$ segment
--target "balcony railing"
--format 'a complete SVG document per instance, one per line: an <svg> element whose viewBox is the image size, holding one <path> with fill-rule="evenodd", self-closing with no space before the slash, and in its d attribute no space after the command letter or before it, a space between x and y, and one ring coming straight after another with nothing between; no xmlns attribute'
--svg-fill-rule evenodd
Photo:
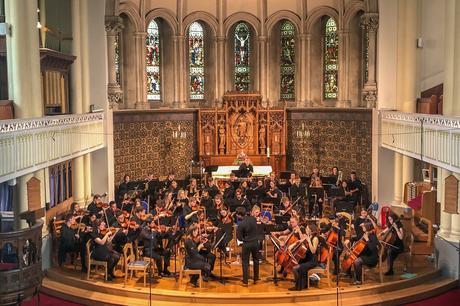
<svg viewBox="0 0 460 306"><path fill-rule="evenodd" d="M381 146L400 153L432 164L454 172L460 173L460 118L440 116L441 115L430 115L389 111L380 111L380 136Z"/></svg>
<svg viewBox="0 0 460 306"><path fill-rule="evenodd" d="M54 116L32 119L22 119L6 120L0 121L0 183L52 165L67 160L86 154L104 147L104 129L103 122L104 118L103 113L90 113L88 114Z"/></svg>

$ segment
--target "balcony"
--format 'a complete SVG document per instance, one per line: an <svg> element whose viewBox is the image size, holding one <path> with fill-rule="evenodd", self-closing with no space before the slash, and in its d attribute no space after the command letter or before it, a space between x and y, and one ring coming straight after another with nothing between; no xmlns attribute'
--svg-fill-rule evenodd
<svg viewBox="0 0 460 306"><path fill-rule="evenodd" d="M104 117L103 113L88 113L90 114L53 116L33 119L24 119L4 120L0 121L0 183L32 172L49 166L67 160L86 154L104 147Z"/></svg>
<svg viewBox="0 0 460 306"><path fill-rule="evenodd" d="M430 115L389 111L380 111L380 144L383 147L413 158L418 159L454 172L460 173L460 118L442 116L438 115Z"/></svg>

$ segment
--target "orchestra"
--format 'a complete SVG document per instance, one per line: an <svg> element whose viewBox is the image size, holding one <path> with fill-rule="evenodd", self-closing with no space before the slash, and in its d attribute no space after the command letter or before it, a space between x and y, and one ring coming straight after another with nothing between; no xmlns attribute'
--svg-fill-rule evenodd
<svg viewBox="0 0 460 306"><path fill-rule="evenodd" d="M142 257L154 258L159 277L168 277L173 274L169 269L171 262L183 254L186 268L201 270L204 282L212 278L216 258L223 258L224 264L228 264L231 249L239 253L241 260L243 285L248 286L250 258L253 266L252 278L255 284L260 278L259 264L262 259L269 260L263 246L272 242L274 249L275 270L285 278L290 274L296 284L288 290L302 290L306 288L308 271L317 266L325 266L330 255L333 274L338 275L342 272L354 276L354 284L361 284L362 265L372 267L376 265L380 248L384 248L388 267L385 275L392 275L394 259L404 250L403 239L404 231L397 215L391 213L387 218L387 228L380 229L365 207L355 217L349 229L347 220L335 213L333 203L347 198L357 205L362 185L353 171L348 181L341 181L342 172L333 166L330 176L323 176L316 166L305 184L298 173L291 173L285 181L281 180L272 172L269 177L254 177L251 172L251 162L246 159L244 167L248 172L243 177L219 180L211 177L199 182L195 177L183 183L176 179L174 173L170 173L165 181L161 182L151 174L142 182L131 181L129 175L125 175L117 193L116 201L103 204L102 197L96 193L85 211L75 202L62 225L58 258L59 266L64 262L67 253L76 252L80 254L83 272L87 269L85 265L85 243L91 239L92 257L108 262L108 281L115 279L114 270L126 243L131 243ZM197 275L192 275L190 281L191 286L197 286ZM332 214L325 216L324 211L327 204L332 210ZM144 190L131 190L129 186L144 186ZM177 252L180 247L185 252Z"/></svg>

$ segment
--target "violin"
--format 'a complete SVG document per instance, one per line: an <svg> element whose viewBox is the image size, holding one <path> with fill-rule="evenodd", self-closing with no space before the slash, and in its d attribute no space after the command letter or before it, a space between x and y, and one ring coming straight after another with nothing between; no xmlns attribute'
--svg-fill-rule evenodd
<svg viewBox="0 0 460 306"><path fill-rule="evenodd" d="M75 224L71 224L70 228L73 230L75 230L84 231L86 227L86 224L82 223L73 223Z"/></svg>
<svg viewBox="0 0 460 306"><path fill-rule="evenodd" d="M106 235L109 231L113 233L111 234L115 234L119 229L120 228L110 227L108 228L106 228L102 230L100 230L100 232L102 235Z"/></svg>
<svg viewBox="0 0 460 306"><path fill-rule="evenodd" d="M150 213L148 214L144 214L140 216L140 220L142 221L146 221L148 219L153 217L154 216Z"/></svg>
<svg viewBox="0 0 460 306"><path fill-rule="evenodd" d="M101 203L96 203L96 206L99 208L107 209L109 206L109 204L107 203L99 202Z"/></svg>

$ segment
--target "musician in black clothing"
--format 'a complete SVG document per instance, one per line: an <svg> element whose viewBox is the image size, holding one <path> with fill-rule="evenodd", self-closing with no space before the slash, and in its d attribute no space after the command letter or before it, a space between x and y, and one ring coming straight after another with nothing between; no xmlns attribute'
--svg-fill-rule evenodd
<svg viewBox="0 0 460 306"><path fill-rule="evenodd" d="M361 285L362 270L362 266L364 265L371 268L376 266L378 262L378 250L379 242L376 235L375 236L374 228L371 222L365 222L360 224L363 231L362 239L366 240L366 246L364 250L360 254L358 258L353 262L353 266L355 274L355 278L354 285Z"/></svg>
<svg viewBox="0 0 460 306"><path fill-rule="evenodd" d="M170 188L171 184L175 179L175 174L172 172L171 171L168 175L168 177L163 183L163 190L168 190Z"/></svg>
<svg viewBox="0 0 460 306"><path fill-rule="evenodd" d="M239 176L245 178L249 176L249 174L253 172L253 166L250 161L248 157L245 157L245 158L242 164L240 164L238 172L239 172Z"/></svg>
<svg viewBox="0 0 460 306"><path fill-rule="evenodd" d="M189 226L194 223L198 223L199 219L197 214L202 212L201 211L197 205L196 199L192 198L191 198L189 202L189 204L184 207L183 212L185 220L187 226Z"/></svg>
<svg viewBox="0 0 460 306"><path fill-rule="evenodd" d="M360 199L361 195L362 184L360 180L356 178L356 173L357 172L353 171L350 174L350 180L347 181L348 189L349 192L351 192L351 197L354 204L356 206Z"/></svg>
<svg viewBox="0 0 460 306"><path fill-rule="evenodd" d="M279 208L280 205L282 194L281 190L279 190L275 182L276 181L271 180L269 184L269 189L266 193L266 200L274 204L274 209L276 212L278 211L280 207Z"/></svg>
<svg viewBox="0 0 460 306"><path fill-rule="evenodd" d="M170 233L161 229L161 225L159 228L156 223L154 219L147 219L147 226L143 227L139 236L139 238L143 243L144 247L143 254L144 256L149 257L155 259L158 271L160 276L168 276L171 274L168 269L170 262L171 252L168 250L163 248L163 239L170 239Z"/></svg>
<svg viewBox="0 0 460 306"><path fill-rule="evenodd" d="M245 198L243 197L241 189L238 188L235 192L235 197L229 201L228 200L228 205L230 208L231 212L232 212L236 211L237 207L243 207L247 210L245 211L249 211L250 207L250 205L249 201Z"/></svg>
<svg viewBox="0 0 460 306"><path fill-rule="evenodd" d="M107 231L104 235L103 233L106 229L106 222L98 220L97 224L97 230L93 231L91 235L93 239L94 250L92 254L93 258L97 260L103 261L107 261L108 275L107 281L111 281L115 277L113 273L114 269L118 262L120 258L119 254L112 250L111 244L114 237L113 233L111 231Z"/></svg>
<svg viewBox="0 0 460 306"><path fill-rule="evenodd" d="M299 291L307 287L307 281L308 271L317 266L317 252L319 241L317 236L318 230L315 223L307 225L304 235L300 230L299 234L301 241L306 241L305 245L303 245L307 247L307 252L304 258L300 260L298 264L293 268L293 272L295 279L295 286L288 290L295 291Z"/></svg>
<svg viewBox="0 0 460 306"><path fill-rule="evenodd" d="M128 184L130 181L130 176L126 174L125 174L123 178L123 182L118 186L117 197L118 204L119 202L120 204L123 200L125 196L125 194L127 194L129 190Z"/></svg>
<svg viewBox="0 0 460 306"><path fill-rule="evenodd" d="M296 176L296 177L294 180L293 184L290 185L288 189L288 193L290 198L293 202L297 200L298 198L303 196L304 194L305 196L305 186L302 186L300 177Z"/></svg>
<svg viewBox="0 0 460 306"><path fill-rule="evenodd" d="M225 181L225 189L223 195L224 203L228 206L229 206L231 201L232 201L235 196L235 190L233 186L230 181Z"/></svg>
<svg viewBox="0 0 460 306"><path fill-rule="evenodd" d="M257 210L260 210L258 206L254 206L251 216L245 216L245 212L244 209L236 211L238 215L244 219L238 224L237 230L237 239L242 242L242 258L243 280L243 285L248 286L248 272L250 255L252 256L254 273L253 278L254 284L259 278L259 242L257 236L257 221L254 216Z"/></svg>
<svg viewBox="0 0 460 306"><path fill-rule="evenodd" d="M404 245L403 241L404 237L404 233L403 226L399 219L395 213L391 212L387 217L387 221L388 227L379 234L384 237L388 235L393 235L392 246L388 246L387 251L387 260L389 269L384 275L393 275L394 273L393 268L393 264L398 255L404 251ZM390 231L392 233L387 233Z"/></svg>
<svg viewBox="0 0 460 306"><path fill-rule="evenodd" d="M116 215L118 208L117 210L117 205L115 201L110 201L109 203L109 207L106 211L105 213L106 213L108 224L110 226L115 222L117 218Z"/></svg>
<svg viewBox="0 0 460 306"><path fill-rule="evenodd" d="M219 189L215 184L214 180L212 179L211 178L208 182L208 186L204 189L207 190L209 195L211 199L215 199L213 198L220 192Z"/></svg>
<svg viewBox="0 0 460 306"><path fill-rule="evenodd" d="M77 233L77 229L72 229L72 226L77 227L78 225L75 218L72 214L68 214L65 219L65 223L61 226L61 233L58 252L58 263L60 267L65 262L67 253L77 252L81 252L81 246L79 242L78 242L80 237ZM82 266L82 270L86 269L85 260L84 262L85 257L81 255L82 263L81 261Z"/></svg>
<svg viewBox="0 0 460 306"><path fill-rule="evenodd" d="M93 198L93 201L88 205L87 210L91 213L95 214L98 218L102 218L100 217L103 216L102 199L100 195L99 194L95 194Z"/></svg>
<svg viewBox="0 0 460 306"><path fill-rule="evenodd" d="M205 247L205 242L199 234L199 230L198 225L194 224L189 228L187 237L185 241L185 267L189 269L198 269L202 271L203 281L207 281L208 277L211 273L213 263L214 265L215 257L214 255L214 260L211 265L211 263L207 262L207 258L202 255L201 252ZM194 287L198 287L197 281L199 276L192 274L190 282Z"/></svg>

